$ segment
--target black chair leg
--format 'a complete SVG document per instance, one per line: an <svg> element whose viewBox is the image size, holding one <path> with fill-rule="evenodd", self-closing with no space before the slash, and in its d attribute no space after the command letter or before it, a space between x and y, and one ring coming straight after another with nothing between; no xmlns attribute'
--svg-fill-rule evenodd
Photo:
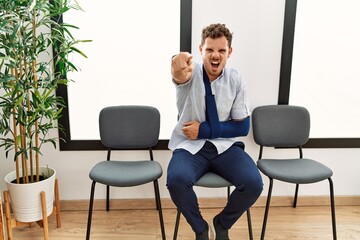
<svg viewBox="0 0 360 240"><path fill-rule="evenodd" d="M230 198L231 190L229 185L227 188L227 200L229 203Z"/></svg>
<svg viewBox="0 0 360 240"><path fill-rule="evenodd" d="M159 190L158 181L156 180L152 183L154 183L155 195L157 209L159 213L160 226L161 228L162 240L166 240L166 237L164 223L162 210L161 203L160 194Z"/></svg>
<svg viewBox="0 0 360 240"><path fill-rule="evenodd" d="M87 229L86 236L86 240L89 240L90 238L91 223L92 219L93 204L94 200L95 187L96 183L94 180L92 183L90 197L89 209L88 216Z"/></svg>
<svg viewBox="0 0 360 240"><path fill-rule="evenodd" d="M177 213L175 227L174 231L173 240L176 240L177 238L179 225L180 223L180 219L181 213L179 209L177 209Z"/></svg>
<svg viewBox="0 0 360 240"><path fill-rule="evenodd" d="M331 209L332 221L333 236L333 240L337 240L336 224L335 211L335 207L334 192L333 183L331 178L329 178L330 192Z"/></svg>
<svg viewBox="0 0 360 240"><path fill-rule="evenodd" d="M155 181L153 181L154 191L156 195L157 193L157 189ZM159 210L160 208L158 201L156 199L156 210Z"/></svg>
<svg viewBox="0 0 360 240"><path fill-rule="evenodd" d="M261 234L261 238L259 239L264 240L266 227L268 215L270 203L272 190L273 184L273 179L271 178L269 178L270 180L268 194L266 205L264 217L263 222L262 230Z"/></svg>
<svg viewBox="0 0 360 240"><path fill-rule="evenodd" d="M108 184L106 187L106 211L109 211L110 209L110 187Z"/></svg>
<svg viewBox="0 0 360 240"><path fill-rule="evenodd" d="M249 239L252 240L253 240L252 224L251 217L251 213L249 208L247 211L248 230L249 232Z"/></svg>
<svg viewBox="0 0 360 240"><path fill-rule="evenodd" d="M247 211L247 219L248 223L249 239L252 240L253 240L253 238L252 225L251 216L250 207Z"/></svg>
<svg viewBox="0 0 360 240"><path fill-rule="evenodd" d="M296 208L297 204L298 192L299 188L299 184L296 184L295 195L294 197L293 208Z"/></svg>

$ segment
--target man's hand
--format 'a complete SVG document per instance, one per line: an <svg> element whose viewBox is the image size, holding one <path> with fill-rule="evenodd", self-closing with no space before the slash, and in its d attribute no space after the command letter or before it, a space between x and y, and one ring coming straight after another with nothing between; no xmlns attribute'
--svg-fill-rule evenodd
<svg viewBox="0 0 360 240"><path fill-rule="evenodd" d="M176 83L181 84L187 82L191 78L194 66L192 61L193 57L190 53L186 52L181 52L177 55L176 55L172 58L171 71L172 76Z"/></svg>
<svg viewBox="0 0 360 240"><path fill-rule="evenodd" d="M196 121L191 121L189 122L185 122L183 126L182 130L184 134L188 139L193 140L197 139L198 137L200 123Z"/></svg>

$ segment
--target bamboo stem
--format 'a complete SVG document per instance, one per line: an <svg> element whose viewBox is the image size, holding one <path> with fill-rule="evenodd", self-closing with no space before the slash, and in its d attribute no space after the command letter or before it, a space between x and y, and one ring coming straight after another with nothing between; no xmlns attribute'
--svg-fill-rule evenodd
<svg viewBox="0 0 360 240"><path fill-rule="evenodd" d="M37 26L36 21L36 12L34 8L33 17L33 29L34 49L36 49L36 39L37 41L36 30ZM36 181L39 181L39 161L40 163L39 156L39 152L37 151L35 152L36 168ZM33 79L35 84L35 88L37 88L37 83L36 64L36 58L32 63L32 67ZM35 124L35 146L37 150L39 147L38 125L38 121L36 121Z"/></svg>
<svg viewBox="0 0 360 240"><path fill-rule="evenodd" d="M30 145L29 153L28 158L29 156L30 164L29 162L30 168L30 176L31 182L34 182L34 178L33 167L33 152L31 147ZM29 70L28 65L26 59L24 59L24 69L27 79L29 75ZM27 108L29 109L31 108L30 91L28 88L27 93L28 97ZM29 136L32 136L32 129L29 129ZM28 122L30 122L30 116L28 116Z"/></svg>
<svg viewBox="0 0 360 240"><path fill-rule="evenodd" d="M21 155L22 163L22 170L23 182L27 183L29 182L28 173L27 164L27 160L25 155L22 151ZM20 126L21 141L21 145L22 149L26 149L26 145L25 132L26 130L24 126Z"/></svg>
<svg viewBox="0 0 360 240"><path fill-rule="evenodd" d="M14 149L16 153L18 149L17 138L18 134L17 130L16 121L16 112L17 112L15 108L13 110L13 131L14 145ZM15 159L16 171L16 181L19 185L20 182L19 163L19 158L17 155ZM11 68L11 73L14 77L15 75L15 69ZM14 81L15 80L11 81L14 82Z"/></svg>
<svg viewBox="0 0 360 240"><path fill-rule="evenodd" d="M27 161L26 156L24 152L21 153L22 165L22 171L23 181L27 184L29 180L28 176ZM20 129L21 142L20 140L21 147L22 149L26 149L26 130L25 126L21 125L20 126L19 125ZM23 57L21 53L19 55L20 62L19 60L19 68L18 66L19 71L17 75L17 77L18 81L24 77L23 68L23 63L22 65ZM18 34L19 41L21 41L21 29L20 27ZM21 103L23 107L25 105L24 100ZM21 119L22 122L26 122L25 119Z"/></svg>

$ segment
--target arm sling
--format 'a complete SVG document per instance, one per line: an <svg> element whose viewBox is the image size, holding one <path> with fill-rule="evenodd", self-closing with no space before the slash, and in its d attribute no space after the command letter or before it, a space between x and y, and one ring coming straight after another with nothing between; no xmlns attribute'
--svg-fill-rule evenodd
<svg viewBox="0 0 360 240"><path fill-rule="evenodd" d="M241 121L233 121L231 120L223 122L219 121L215 99L214 95L212 93L210 81L203 65L203 80L205 88L206 117L206 121L201 123L199 131L198 138L205 139L210 139L222 137L228 137L226 138L232 137L243 136L247 135L250 127L250 116Z"/></svg>

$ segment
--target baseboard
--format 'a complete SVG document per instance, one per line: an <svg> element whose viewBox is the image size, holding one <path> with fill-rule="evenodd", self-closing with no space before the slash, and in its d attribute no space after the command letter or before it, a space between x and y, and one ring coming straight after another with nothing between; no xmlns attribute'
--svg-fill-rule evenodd
<svg viewBox="0 0 360 240"><path fill-rule="evenodd" d="M155 199L111 199L111 209L123 210L140 209L155 209ZM298 199L297 206L322 206L330 204L329 196L299 196ZM61 211L87 211L89 206L89 200L61 200L60 203L61 207ZM220 208L224 206L226 202L226 198L199 198L199 204L201 208ZM360 206L360 196L337 196L335 199L335 206ZM271 207L288 207L293 205L293 197L287 196L273 196L271 200ZM175 209L175 206L169 197L161 200L163 210L164 209ZM105 200L94 200L94 210L103 210L105 207ZM266 203L266 197L262 195L252 207L264 207Z"/></svg>

